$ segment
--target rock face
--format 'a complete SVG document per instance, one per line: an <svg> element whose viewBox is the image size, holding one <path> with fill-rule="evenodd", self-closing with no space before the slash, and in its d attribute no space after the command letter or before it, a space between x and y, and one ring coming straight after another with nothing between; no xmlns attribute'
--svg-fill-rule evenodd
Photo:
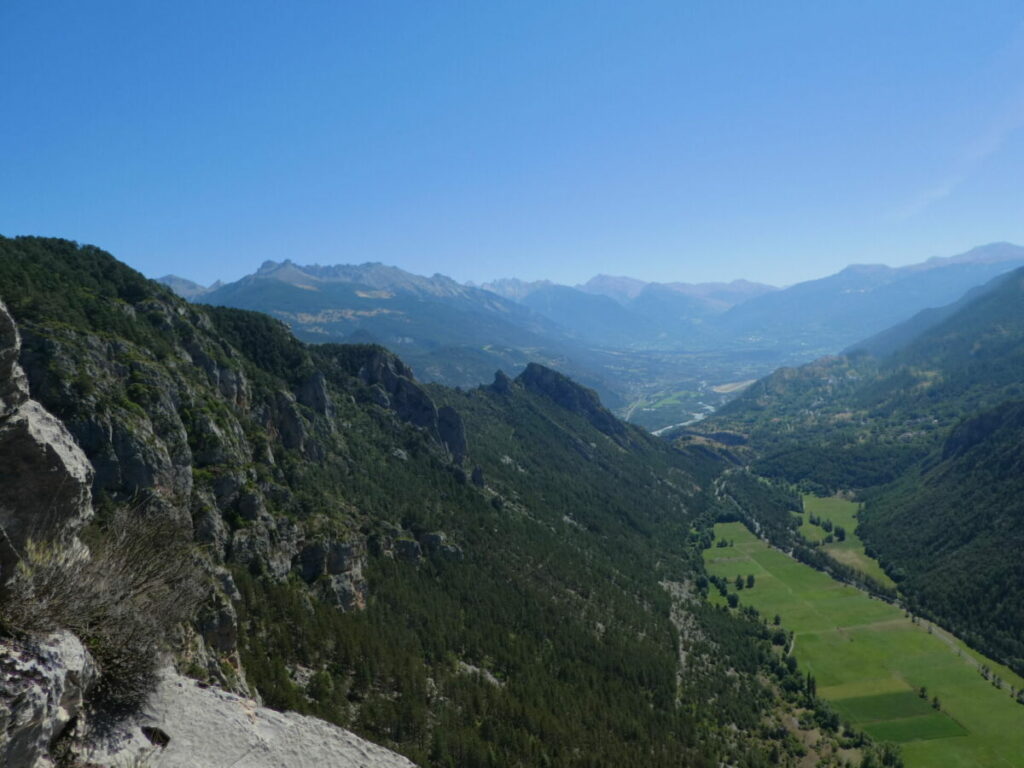
<svg viewBox="0 0 1024 768"><path fill-rule="evenodd" d="M374 351L359 370L359 378L369 387L379 386L385 395L389 407L395 411L401 420L427 429L437 435L438 415L436 405L423 388L415 382L412 370L393 355L382 349Z"/></svg>
<svg viewBox="0 0 1024 768"><path fill-rule="evenodd" d="M0 765L15 768L52 768L57 744L73 764L104 766L129 765L153 757L163 766L346 766L370 768L404 768L412 762L318 719L259 708L256 702L186 679L168 669L142 714L104 731L102 744L95 728L88 727L87 697L100 672L78 638L63 630L41 639L0 639ZM19 364L20 338L12 318L0 303L0 600L28 539L68 543L91 516L92 466L63 423L30 398L27 379ZM366 538L307 540L302 528L286 519L276 519L267 513L260 496L244 489L249 478L225 473L213 489L217 499L196 496L198 531L221 551L231 548L283 579L293 568L318 587L324 597L346 610L364 607ZM212 598L202 607L195 626L212 662L237 656L238 624L233 602L241 598L228 570L215 568ZM214 464L237 450L231 426L210 422L197 446ZM277 417L283 437L301 447L308 437L293 396L282 392ZM243 376L229 376L209 362L222 394L236 404L249 398ZM331 411L322 375L311 378L303 389L304 405L321 414ZM253 525L237 531L231 542L214 505L229 503ZM157 485L152 466L175 463L168 457L141 456L138 487ZM114 457L112 478L123 487L130 449ZM116 442L117 430L107 431L93 421L100 435L96 445ZM187 497L193 489L190 481L170 491L171 498Z"/></svg>
<svg viewBox="0 0 1024 768"><path fill-rule="evenodd" d="M27 768L42 768L53 765L48 755L51 742L61 734L82 709L85 693L96 677L96 669L90 656L75 636L67 632L59 632L36 643L16 643L11 641L0 643L0 765Z"/></svg>
<svg viewBox="0 0 1024 768"><path fill-rule="evenodd" d="M412 370L394 355L381 348L373 350L358 370L358 377L369 388L368 396L375 404L394 410L399 419L424 429L446 449L456 464L461 464L465 458L468 448L464 423L460 414L450 406L437 407L425 389L415 381Z"/></svg>
<svg viewBox="0 0 1024 768"><path fill-rule="evenodd" d="M609 411L603 407L596 392L574 382L564 375L536 363L530 363L515 381L526 390L546 397L565 409L585 417L595 428L620 442L629 438L626 426ZM492 387L499 391L504 385L497 377Z"/></svg>
<svg viewBox="0 0 1024 768"><path fill-rule="evenodd" d="M305 582L316 585L320 598L345 610L362 609L366 606L367 589L363 571L366 560L367 545L364 537L348 541L314 541L306 544L296 557L297 569Z"/></svg>
<svg viewBox="0 0 1024 768"><path fill-rule="evenodd" d="M65 540L73 536L92 515L90 488L92 481L92 467L63 424L30 398L25 376L17 361L20 348L18 332L5 307L0 302L0 532L0 588L9 578L15 564L28 539L47 540Z"/></svg>
<svg viewBox="0 0 1024 768"><path fill-rule="evenodd" d="M260 707L253 701L214 688L204 687L168 669L149 705L141 714L125 724L103 742L82 750L81 755L87 764L112 765L130 765L135 760L150 758L163 768L225 768L229 766L256 768L412 768L414 764L399 755L318 719L291 713L282 713Z"/></svg>
<svg viewBox="0 0 1024 768"><path fill-rule="evenodd" d="M453 408L449 406L442 406L438 411L438 431L440 439L451 454L456 463L461 464L465 458L468 446L464 424L460 414Z"/></svg>

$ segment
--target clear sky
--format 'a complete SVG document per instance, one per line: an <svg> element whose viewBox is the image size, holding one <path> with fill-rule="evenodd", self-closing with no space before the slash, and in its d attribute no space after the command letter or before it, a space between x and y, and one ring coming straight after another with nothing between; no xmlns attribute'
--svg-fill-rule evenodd
<svg viewBox="0 0 1024 768"><path fill-rule="evenodd" d="M0 234L52 234L99 245L152 277L172 272L204 282L251 273L265 259L326 263L381 261L421 273L443 272L461 280L513 276L575 282L601 272L661 280L754 279L781 284L831 273L851 262L909 263L1002 239L1024 243L1024 8L1019 0L800 2L475 0L471 2L360 0L303 1L1 0L0 10Z"/></svg>

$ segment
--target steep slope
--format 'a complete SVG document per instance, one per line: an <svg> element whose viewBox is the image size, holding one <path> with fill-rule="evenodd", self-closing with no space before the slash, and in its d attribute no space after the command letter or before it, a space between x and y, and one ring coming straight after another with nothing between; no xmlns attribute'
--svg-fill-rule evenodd
<svg viewBox="0 0 1024 768"><path fill-rule="evenodd" d="M756 378L779 366L798 364L834 352L923 308L951 301L973 286L1024 261L1024 248L997 243L951 259L937 259L907 268L851 267L838 275L780 290L743 280L726 283L654 283L602 276L575 288L539 281L501 280L487 285L494 291L458 283L441 275L421 276L379 264L300 266L290 261L265 263L255 274L198 295L202 302L266 312L286 322L301 339L312 342L378 343L401 355L423 380L465 387L486 382L497 367L515 374L533 360L563 372L597 390L611 409L654 430L687 421L722 400L712 388Z"/></svg>
<svg viewBox="0 0 1024 768"><path fill-rule="evenodd" d="M764 765L772 745L784 751L770 689L759 676L776 669L766 627L745 614L713 609L700 599L700 548L715 511L707 492L721 464L712 452L677 450L611 417L592 392L541 365L468 392L418 384L403 363L380 346L304 345L269 317L233 309L189 305L97 249L56 239L0 239L0 285L25 338L21 356L34 395L64 420L94 467L93 493L102 519L142 498L189 522L210 574L203 608L179 641L178 662L189 674L232 689L256 692L272 707L313 714L387 745L426 766L551 765L555 766Z"/></svg>
<svg viewBox="0 0 1024 768"><path fill-rule="evenodd" d="M19 333L5 306L0 302L0 599L0 761L4 766L31 768L59 765L136 765L155 759L163 766L217 767L235 764L244 756L248 766L311 765L327 760L340 767L412 768L411 762L339 728L311 718L284 715L256 706L254 702L185 679L168 669L158 670L160 646L149 647L138 639L150 617L139 614L159 610L167 623L158 626L162 636L188 615L167 616L170 605L159 600L157 587L169 574L153 567L154 552L146 552L149 563L130 562L146 580L145 601L124 581L138 578L122 569L110 570L102 542L93 535L91 552L76 536L93 516L90 489L92 467L63 425L29 397L27 380L18 363ZM145 667L154 670L154 689L135 707L109 707L111 690L127 682L126 675L145 676ZM83 606L92 600L84 573L106 577L97 586L101 600L114 589L116 596L105 612ZM53 626L47 622L78 616L89 620ZM175 544L161 536L156 543L164 553ZM59 575L56 585L40 577L39 570ZM163 584L181 593L185 584Z"/></svg>
<svg viewBox="0 0 1024 768"><path fill-rule="evenodd" d="M489 343L527 348L540 344L539 334L558 335L558 329L516 304L487 291L463 286L443 276L423 277L379 264L321 266L299 266L288 260L280 263L266 262L256 273L205 295L205 303L264 311L286 321L300 337L321 341L340 341L360 329L384 342L417 352L440 346Z"/></svg>
<svg viewBox="0 0 1024 768"><path fill-rule="evenodd" d="M1011 401L965 420L950 433L943 445L918 466L911 468L897 482L870 495L859 529L909 598L915 611L934 617L978 648L1005 661L1017 671L1024 671L1024 574L1018 554L1024 549L1024 402Z"/></svg>

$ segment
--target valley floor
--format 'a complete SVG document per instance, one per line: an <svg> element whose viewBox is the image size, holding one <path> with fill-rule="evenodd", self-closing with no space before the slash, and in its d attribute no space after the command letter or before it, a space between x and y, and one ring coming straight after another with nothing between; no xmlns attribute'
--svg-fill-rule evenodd
<svg viewBox="0 0 1024 768"><path fill-rule="evenodd" d="M800 534L809 542L818 543L825 541L828 532L810 522L811 517L827 520L835 526L842 526L846 532L845 540L822 544L822 550L836 561L853 568L872 578L882 585L893 589L897 586L881 567L878 562L866 554L864 544L856 532L859 505L841 498L833 497L824 498L806 494L803 497L804 512L801 516Z"/></svg>
<svg viewBox="0 0 1024 768"><path fill-rule="evenodd" d="M738 522L716 525L716 538L733 541L732 546L707 549L704 555L709 573L734 581L737 576L755 576L754 587L738 591L740 603L752 606L770 621L778 614L782 626L796 635L793 650L803 670L815 676L818 694L829 701L840 715L879 741L900 742L908 768L957 768L1024 765L1024 708L1002 689L980 676L976 661L996 670L999 666L969 650L924 620L915 621L900 609L836 581L770 547ZM1003 675L1006 682L1019 689L1024 679Z"/></svg>

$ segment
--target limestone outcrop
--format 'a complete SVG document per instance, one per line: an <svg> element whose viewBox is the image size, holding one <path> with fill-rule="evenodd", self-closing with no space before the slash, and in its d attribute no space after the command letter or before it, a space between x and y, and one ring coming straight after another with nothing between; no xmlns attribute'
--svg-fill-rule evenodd
<svg viewBox="0 0 1024 768"><path fill-rule="evenodd" d="M255 701L211 687L205 687L168 669L164 674L154 696L142 712L112 731L103 742L91 744L79 753L87 764L110 765L132 765L135 761L148 759L162 768L225 768L232 766L261 768L413 768L413 763L397 754L316 718L271 710L257 705Z"/></svg>
<svg viewBox="0 0 1024 768"><path fill-rule="evenodd" d="M69 540L92 515L90 489L93 475L91 465L64 425L30 397L26 378L18 362L20 340L17 329L5 306L0 302L0 587L10 579L19 556L29 539L44 541Z"/></svg>
<svg viewBox="0 0 1024 768"><path fill-rule="evenodd" d="M184 678L167 665L146 705L128 720L97 728L89 696L103 678L101 668L74 634L62 629L41 638L22 631L0 636L0 765L12 768L52 768L60 757L78 765L102 766L133 765L151 758L163 766L338 766L342 768L402 768L413 765L408 760L316 718L273 712L248 699ZM27 378L20 364L21 340L12 317L0 302L0 600L31 540L57 545L88 559L89 554L75 536L92 515L93 466L65 424L31 398ZM227 547L245 553L283 579L294 567L319 586L325 597L347 611L365 605L365 538L308 540L299 526L267 514L261 496L243 488L250 480L228 474L218 499L207 499L206 505L229 502L255 524L237 532L230 543L220 515L197 516L200 524L211 516L210 531L198 531L219 545L218 560ZM139 490L161 485L161 474L167 478L168 504L191 495L191 451L166 451L167 442L97 421L81 421L77 431L86 438L95 431L94 460L103 465L103 446L111 446L110 477L100 486ZM237 618L233 603L241 598L228 570L207 564L212 569L212 598L205 603L195 621L200 653L210 663L237 655ZM209 422L194 446L214 464L238 452L238 424ZM244 376L234 375L193 350L193 357L215 373L222 394L236 404L249 398ZM308 436L292 395L282 394L282 437L301 444ZM314 375L302 390L303 405L321 414L330 412L323 375ZM172 389L150 381L153 407L173 413ZM186 482L174 482L177 467L185 468ZM115 451L120 435L136 441ZM129 477L135 453L140 471ZM96 365L111 364L97 351ZM143 456L136 443L154 454Z"/></svg>
<svg viewBox="0 0 1024 768"><path fill-rule="evenodd" d="M47 768L53 764L49 755L51 743L60 736L83 709L85 694L96 678L97 671L91 658L78 639L69 632L59 632L35 642L0 641L0 764L12 768Z"/></svg>
<svg viewBox="0 0 1024 768"><path fill-rule="evenodd" d="M561 407L586 418L593 427L620 443L628 442L628 431L625 423L619 420L609 411L603 407L596 392L573 381L563 374L536 363L529 363L515 381L528 391L546 397ZM497 376L492 388L500 390L506 386Z"/></svg>

